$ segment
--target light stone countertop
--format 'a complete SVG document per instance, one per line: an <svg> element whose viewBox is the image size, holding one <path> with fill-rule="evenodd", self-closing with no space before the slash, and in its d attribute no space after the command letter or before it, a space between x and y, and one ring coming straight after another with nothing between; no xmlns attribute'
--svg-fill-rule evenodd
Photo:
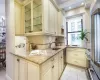
<svg viewBox="0 0 100 80"><path fill-rule="evenodd" d="M21 58L25 59L24 59L40 65L49 59L52 58L52 57L61 51L66 48L65 46L59 46L55 48L61 48L57 50L47 49L45 51L44 54L37 54L37 55L32 55L30 56L30 55L25 55L26 54L26 52L22 52L23 54L21 54L21 52L19 52L19 54L17 53L15 54L14 53L10 53ZM28 52L27 53L28 53ZM24 53L25 53L25 54Z"/></svg>

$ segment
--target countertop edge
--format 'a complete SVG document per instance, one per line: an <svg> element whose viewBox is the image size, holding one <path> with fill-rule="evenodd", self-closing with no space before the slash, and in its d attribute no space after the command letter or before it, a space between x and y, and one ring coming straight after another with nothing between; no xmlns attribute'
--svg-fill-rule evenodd
<svg viewBox="0 0 100 80"><path fill-rule="evenodd" d="M45 62L54 56L58 53L66 48L66 47L67 46L63 47L55 52L55 54L51 56L47 59L41 63L36 62L28 59L25 57L18 54L16 54L11 52L9 53L19 57L29 61L39 65L43 64Z"/></svg>

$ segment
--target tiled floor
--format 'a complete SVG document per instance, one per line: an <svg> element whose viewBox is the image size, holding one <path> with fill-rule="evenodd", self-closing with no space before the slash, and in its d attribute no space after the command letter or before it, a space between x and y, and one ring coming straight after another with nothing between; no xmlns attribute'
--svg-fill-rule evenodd
<svg viewBox="0 0 100 80"><path fill-rule="evenodd" d="M60 80L88 80L88 78L87 78L85 70L80 68L69 65L67 65L65 70Z"/></svg>
<svg viewBox="0 0 100 80"><path fill-rule="evenodd" d="M2 68L0 68L0 80L7 80L5 79L6 71Z"/></svg>
<svg viewBox="0 0 100 80"><path fill-rule="evenodd" d="M75 67L68 65L67 65L65 70L60 80L88 80L86 74L85 70L80 68ZM0 68L0 80L5 80L5 76L6 72L4 69Z"/></svg>

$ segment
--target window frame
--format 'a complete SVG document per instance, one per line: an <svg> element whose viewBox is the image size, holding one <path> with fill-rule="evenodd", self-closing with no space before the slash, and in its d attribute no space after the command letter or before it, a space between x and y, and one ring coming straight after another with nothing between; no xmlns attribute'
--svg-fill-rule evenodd
<svg viewBox="0 0 100 80"><path fill-rule="evenodd" d="M68 22L66 22L67 32L67 37L69 33L79 33L80 32L81 33L82 28L83 30L83 19L81 19L81 26L82 24L81 28L82 26L81 30L77 31L72 31L68 32ZM71 46L69 45L68 44L68 37L67 39L67 46ZM73 46L79 46L77 45L70 45Z"/></svg>
<svg viewBox="0 0 100 80"><path fill-rule="evenodd" d="M96 65L100 67L100 62L97 61L100 61L100 60L96 60L96 55L95 51L96 53L95 48L95 15L98 14L100 15L100 8L97 9L92 13L91 18L91 50L92 56L91 54L91 59L94 63ZM99 53L99 55L100 55L100 54Z"/></svg>

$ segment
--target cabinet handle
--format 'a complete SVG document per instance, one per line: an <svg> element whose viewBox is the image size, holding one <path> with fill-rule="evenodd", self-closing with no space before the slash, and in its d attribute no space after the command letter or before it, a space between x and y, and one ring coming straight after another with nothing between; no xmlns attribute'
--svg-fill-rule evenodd
<svg viewBox="0 0 100 80"><path fill-rule="evenodd" d="M34 31L30 31L28 32L32 32Z"/></svg>
<svg viewBox="0 0 100 80"><path fill-rule="evenodd" d="M54 65L51 67L54 68Z"/></svg>
<svg viewBox="0 0 100 80"><path fill-rule="evenodd" d="M50 61L54 61L54 57L53 59Z"/></svg>
<svg viewBox="0 0 100 80"><path fill-rule="evenodd" d="M20 60L21 59L17 59L18 63Z"/></svg>
<svg viewBox="0 0 100 80"><path fill-rule="evenodd" d="M77 56L79 55L75 54L73 55Z"/></svg>
<svg viewBox="0 0 100 80"><path fill-rule="evenodd" d="M61 58L62 58L62 57L61 56Z"/></svg>

